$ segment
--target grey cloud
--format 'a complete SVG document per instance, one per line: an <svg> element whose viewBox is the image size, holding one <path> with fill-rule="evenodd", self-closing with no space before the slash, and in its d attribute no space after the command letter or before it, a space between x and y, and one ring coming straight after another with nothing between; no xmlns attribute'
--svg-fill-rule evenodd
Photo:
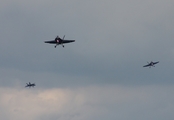
<svg viewBox="0 0 174 120"><path fill-rule="evenodd" d="M173 68L172 64L173 54L173 47L172 43L173 33L173 28L172 23L174 18L172 13L173 7L171 6L172 1L136 1L90 1L82 2L77 0L77 1L56 1L49 2L45 1L38 4L37 1L32 1L25 3L23 1L13 2L7 2L3 1L1 5L4 3L1 13L3 26L0 31L2 31L0 52L1 56L1 69L8 69L10 74L14 74L9 69L16 69L18 77L23 79L23 76L32 76L33 80L47 83L48 79L60 79L66 83L72 83L72 81L78 81L81 85L85 83L98 84L102 83L135 84L155 84L162 83L173 84L172 79L172 72ZM42 42L45 40L53 39L57 34L61 37L65 34L67 39L76 39L76 43L65 45L65 50L60 47L54 49L52 45L47 45ZM154 70L143 69L142 67L146 62L153 60L159 60L160 64ZM47 73L55 77L45 79L42 77L37 77L39 80L34 79L34 76L42 75ZM82 78L80 79L66 79L59 76L68 76L74 78ZM84 82L82 77L87 78L91 78L88 82ZM25 77L25 83L31 77Z"/></svg>
<svg viewBox="0 0 174 120"><path fill-rule="evenodd" d="M173 10L173 1L167 0L149 0L143 1L135 0L131 1L113 0L106 1L102 0L92 1L93 0L84 1L76 0L72 1L66 0L52 1L33 1L35 0L25 1L18 0L16 1L0 1L0 34L1 32L0 40L0 84L0 103L1 119L27 119L45 119L82 120L93 119L97 120L108 119L120 119L145 120L149 119L158 120L162 120L166 119L173 120L173 71L174 70L173 63L174 56L173 41L173 23L174 19ZM51 45L45 44L44 41L54 39L57 35L61 36L66 35L65 39L76 39L75 43L65 45L65 49L60 46L56 49ZM141 67L148 61L159 61L161 62L151 69ZM24 89L25 82L35 82L37 86L33 89Z"/></svg>
<svg viewBox="0 0 174 120"><path fill-rule="evenodd" d="M3 109L5 113L9 113L7 117L6 114L1 116L4 120L10 116L16 119L31 119L35 120L36 119L73 119L71 120L78 119L107 119L105 118L112 119L116 118L119 119L133 119L137 120L141 118L142 120L149 119L161 120L166 117L169 119L173 119L172 111L174 110L172 103L174 98L172 96L173 86L155 86L157 85L152 86L132 87L127 87L115 85L107 85L103 86L94 86L77 88L67 89L49 89L45 90L41 89L33 89L27 90L17 89L19 90L8 88L1 88L1 109ZM30 116L32 117L25 117Z"/></svg>

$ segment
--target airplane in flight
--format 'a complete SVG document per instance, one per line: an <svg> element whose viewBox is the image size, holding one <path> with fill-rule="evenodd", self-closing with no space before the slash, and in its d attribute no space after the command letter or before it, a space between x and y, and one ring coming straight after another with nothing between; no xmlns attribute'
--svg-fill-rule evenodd
<svg viewBox="0 0 174 120"><path fill-rule="evenodd" d="M28 88L36 86L35 83L31 84L30 82L25 84L28 84L24 87L30 87Z"/></svg>
<svg viewBox="0 0 174 120"><path fill-rule="evenodd" d="M61 38L58 36L53 40L49 41L45 41L45 43L53 44L57 44L55 46L56 49L57 45L62 45L63 48L65 46L62 44L66 43L75 42L75 40L64 40L65 36L64 34L63 38Z"/></svg>
<svg viewBox="0 0 174 120"><path fill-rule="evenodd" d="M159 61L157 62L151 62L149 63L148 61L148 64L143 66L143 67L147 67L152 68L150 67L155 67L155 64L159 63Z"/></svg>

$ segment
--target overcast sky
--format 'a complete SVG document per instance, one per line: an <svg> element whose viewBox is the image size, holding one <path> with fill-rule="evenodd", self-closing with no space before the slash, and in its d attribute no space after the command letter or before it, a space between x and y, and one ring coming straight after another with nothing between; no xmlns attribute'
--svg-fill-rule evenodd
<svg viewBox="0 0 174 120"><path fill-rule="evenodd" d="M77 0L57 0L44 0L40 1L34 0L27 1L19 0L1 0L0 3L0 83L0 119L7 120L76 120L141 120L145 120L149 119L156 120L173 120L174 102L174 78L173 74L174 68L174 33L174 13L174 0L148 0L144 1L136 0L94 0L83 1ZM59 46L55 49L54 45L46 44L43 41L52 40L58 35L62 38L65 34L65 39L75 39L75 43L65 44L65 47ZM151 61L160 61L157 65L151 69L141 67ZM29 89L24 88L27 82L35 83L37 87Z"/></svg>

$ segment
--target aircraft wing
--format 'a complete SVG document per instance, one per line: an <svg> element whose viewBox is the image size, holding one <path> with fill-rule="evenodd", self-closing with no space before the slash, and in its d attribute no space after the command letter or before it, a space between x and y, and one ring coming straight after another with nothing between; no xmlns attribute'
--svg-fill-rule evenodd
<svg viewBox="0 0 174 120"><path fill-rule="evenodd" d="M155 62L152 64L156 64L160 62Z"/></svg>
<svg viewBox="0 0 174 120"><path fill-rule="evenodd" d="M52 41L45 41L45 43L48 43L53 44L58 43L54 40L50 40Z"/></svg>
<svg viewBox="0 0 174 120"><path fill-rule="evenodd" d="M63 40L62 43L66 43L75 42L75 40Z"/></svg>
<svg viewBox="0 0 174 120"><path fill-rule="evenodd" d="M142 67L149 67L151 65L147 64L149 65L145 65Z"/></svg>

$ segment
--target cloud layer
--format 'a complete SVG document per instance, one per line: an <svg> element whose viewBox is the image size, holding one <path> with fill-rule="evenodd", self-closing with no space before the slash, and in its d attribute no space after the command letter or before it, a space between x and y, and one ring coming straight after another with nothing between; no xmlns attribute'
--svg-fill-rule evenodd
<svg viewBox="0 0 174 120"><path fill-rule="evenodd" d="M106 85L104 86L92 86L80 88L64 89L39 89L35 88L31 89L27 89L1 88L0 93L0 101L1 111L3 111L3 115L1 115L1 119L16 119L20 120L24 119L28 120L31 119L36 120L40 119L44 120L48 119L57 120L55 119L64 120L75 120L85 119L83 120L92 119L102 120L107 119L121 119L126 120L127 118L136 120L141 119L145 120L147 119L162 120L166 118L172 120L173 116L171 113L174 109L173 101L174 99L173 94L174 86L154 86L132 87L127 87L115 85Z"/></svg>

